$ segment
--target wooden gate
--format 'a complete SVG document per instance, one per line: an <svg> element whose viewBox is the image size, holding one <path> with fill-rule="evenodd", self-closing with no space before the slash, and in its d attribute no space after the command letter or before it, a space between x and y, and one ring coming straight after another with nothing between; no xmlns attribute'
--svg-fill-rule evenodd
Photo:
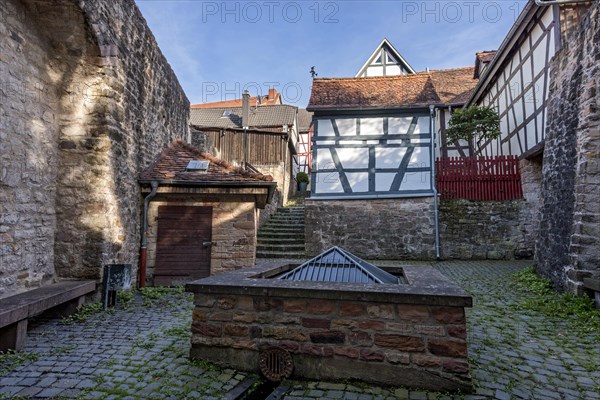
<svg viewBox="0 0 600 400"><path fill-rule="evenodd" d="M171 286L210 276L211 247L212 237L212 207L180 206L158 206L158 227L156 257L156 265L154 275L154 286Z"/></svg>

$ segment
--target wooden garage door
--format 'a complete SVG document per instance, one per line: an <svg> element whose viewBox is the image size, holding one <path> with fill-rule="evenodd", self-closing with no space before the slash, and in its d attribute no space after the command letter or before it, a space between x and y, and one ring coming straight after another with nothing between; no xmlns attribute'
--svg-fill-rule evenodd
<svg viewBox="0 0 600 400"><path fill-rule="evenodd" d="M169 286L182 284L189 281L210 276L210 268L212 232L212 207L176 206L158 206L158 226L156 260L156 266L154 276L154 286L168 285Z"/></svg>

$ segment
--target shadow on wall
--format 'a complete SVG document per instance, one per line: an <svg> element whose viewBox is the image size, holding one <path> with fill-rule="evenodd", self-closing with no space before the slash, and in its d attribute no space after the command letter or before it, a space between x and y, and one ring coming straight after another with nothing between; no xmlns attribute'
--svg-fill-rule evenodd
<svg viewBox="0 0 600 400"><path fill-rule="evenodd" d="M0 161L8 166L6 174L0 175L0 199L2 203L2 223L11 222L9 229L0 236L0 257L4 274L0 278L0 296L52 281L55 277L100 279L103 264L116 262L137 265L139 240L140 192L136 176L168 143L177 138L189 139L187 125L190 104L133 2L59 0L50 2L8 0L0 5L3 18L0 22L11 34L0 41L3 55L10 59L7 84L20 89L4 92L1 108L9 126ZM124 24L114 15L126 15L132 23ZM29 261L24 252L32 249L34 253ZM27 172L36 166L37 177Z"/></svg>

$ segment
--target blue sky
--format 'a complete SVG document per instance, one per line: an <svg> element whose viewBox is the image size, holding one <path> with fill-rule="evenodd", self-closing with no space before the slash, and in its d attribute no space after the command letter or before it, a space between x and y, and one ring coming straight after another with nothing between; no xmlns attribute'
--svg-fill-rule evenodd
<svg viewBox="0 0 600 400"><path fill-rule="evenodd" d="M386 36L415 70L451 68L473 65L475 51L495 49L499 46L525 4L526 0L482 1L360 1L356 0L328 1L269 1L135 0L192 103L226 100L240 97L241 90L247 89L253 94L266 94L268 86L275 86L282 94L286 103L304 107L309 100L311 81L310 68L314 65L319 77L343 77L354 76L381 40Z"/></svg>

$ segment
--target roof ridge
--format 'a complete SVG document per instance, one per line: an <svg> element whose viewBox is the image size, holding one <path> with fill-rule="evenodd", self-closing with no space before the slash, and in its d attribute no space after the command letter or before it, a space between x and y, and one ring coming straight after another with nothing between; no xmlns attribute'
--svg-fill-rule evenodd
<svg viewBox="0 0 600 400"><path fill-rule="evenodd" d="M443 69L430 69L429 72L439 72L450 71L454 71L470 69L474 69L474 67L472 66L466 66L462 67L458 67ZM423 72L428 72L426 71L425 71Z"/></svg>
<svg viewBox="0 0 600 400"><path fill-rule="evenodd" d="M418 72L413 74L400 75L390 76L383 76L361 77L354 77L332 78L314 78L315 81L333 81L356 80L383 80L400 79L404 79L421 77L427 74L424 72Z"/></svg>

